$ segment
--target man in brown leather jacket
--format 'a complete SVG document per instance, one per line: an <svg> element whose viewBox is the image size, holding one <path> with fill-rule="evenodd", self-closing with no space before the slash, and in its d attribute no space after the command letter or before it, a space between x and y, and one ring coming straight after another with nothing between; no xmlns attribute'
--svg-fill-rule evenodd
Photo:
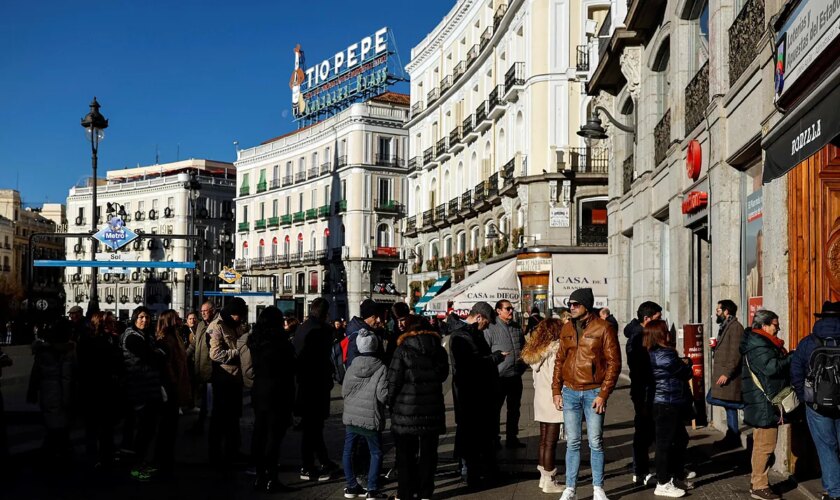
<svg viewBox="0 0 840 500"><path fill-rule="evenodd" d="M568 303L573 319L565 324L560 334L560 348L557 354L552 386L553 399L556 407L563 410L567 439L566 464L566 487L560 500L576 500L576 485L580 463L580 449L583 417L587 423L587 432L591 456L594 500L608 500L603 488L604 474L603 424L607 401L616 384L621 367L621 354L616 332L613 326L593 313L594 297L591 288L582 288L571 292Z"/></svg>

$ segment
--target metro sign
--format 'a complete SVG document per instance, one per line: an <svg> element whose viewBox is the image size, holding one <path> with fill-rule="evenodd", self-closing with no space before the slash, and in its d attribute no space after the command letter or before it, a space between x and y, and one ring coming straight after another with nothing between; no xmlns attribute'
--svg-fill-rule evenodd
<svg viewBox="0 0 840 500"><path fill-rule="evenodd" d="M241 278L241 274L234 269L225 266L218 276L221 279L227 283L232 284L239 280Z"/></svg>
<svg viewBox="0 0 840 500"><path fill-rule="evenodd" d="M120 217L116 216L110 218L107 224L91 237L108 246L113 250L117 250L137 238L138 234L124 226L124 222Z"/></svg>

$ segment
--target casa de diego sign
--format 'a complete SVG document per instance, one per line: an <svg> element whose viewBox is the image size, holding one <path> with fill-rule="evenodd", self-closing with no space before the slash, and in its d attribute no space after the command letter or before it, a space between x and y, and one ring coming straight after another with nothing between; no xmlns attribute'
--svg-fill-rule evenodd
<svg viewBox="0 0 840 500"><path fill-rule="evenodd" d="M389 56L395 49L387 27L383 27L371 35L365 37L317 64L307 68L303 51L299 45L294 49L295 57L295 66L289 84L292 94L292 106L295 120L317 120L321 115L337 113L354 103L381 94L394 79L389 73Z"/></svg>

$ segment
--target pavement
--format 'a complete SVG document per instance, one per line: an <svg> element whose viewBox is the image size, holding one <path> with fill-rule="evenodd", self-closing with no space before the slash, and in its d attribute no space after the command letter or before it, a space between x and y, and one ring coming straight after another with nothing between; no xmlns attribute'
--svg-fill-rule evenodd
<svg viewBox="0 0 840 500"><path fill-rule="evenodd" d="M9 435L13 458L12 467L0 472L5 477L0 484L0 499L135 499L146 498L209 499L270 498L321 499L343 498L343 475L326 482L301 481L298 476L300 434L292 429L287 434L280 454L281 481L298 489L294 493L270 495L252 492L253 476L248 475L245 465L220 475L207 465L206 437L189 436L185 431L196 420L196 415L188 413L181 418L177 445L177 478L167 482L139 483L129 478L126 469L110 474L97 473L83 457L83 434L79 426L72 432L77 454L57 464L48 462L39 451L42 435L38 413L16 408L10 413ZM495 500L552 498L538 490L537 455L540 427L533 420L533 388L529 371L525 376L519 436L527 444L524 449L498 451L498 459L503 475L496 486L478 493L467 493L453 459L454 413L448 382L446 399L447 433L441 436L435 498L491 499ZM722 436L716 429L709 428L689 429L688 468L697 471L696 488L685 497L715 500L749 497L749 455L745 448L718 454L710 444ZM604 430L606 492L611 500L653 498L653 489L635 487L631 482L631 454L633 427L633 413L627 378L623 375L616 390L609 401ZM332 392L331 417L326 424L325 435L331 459L340 464L344 430L341 420L340 386ZM777 483L786 499L814 500L813 481L809 491L771 472L771 483ZM578 499L585 500L592 498L592 489L588 447L583 439L581 473L578 485ZM246 408L242 423L243 450L249 450L253 422L246 396ZM384 435L384 472L394 465L395 455L390 435L387 431ZM562 440L557 449L558 466L562 472L565 447ZM396 494L396 481L386 481L383 490L389 494ZM505 425L503 412L501 428Z"/></svg>

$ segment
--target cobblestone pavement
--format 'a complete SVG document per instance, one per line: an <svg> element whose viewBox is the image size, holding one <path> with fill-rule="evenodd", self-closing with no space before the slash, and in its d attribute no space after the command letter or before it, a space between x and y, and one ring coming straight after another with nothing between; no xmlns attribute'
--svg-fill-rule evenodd
<svg viewBox="0 0 840 500"><path fill-rule="evenodd" d="M128 478L125 470L113 475L96 474L79 455L56 466L50 466L34 451L25 451L40 434L37 424L29 419L17 417L9 429L12 450L21 450L14 457L14 465L0 485L0 498L71 499L153 498L208 499L270 498L265 494L256 494L249 488L252 480L243 467L228 474L215 474L206 464L206 437L193 437L181 432L178 438L177 479L171 482L137 483ZM529 371L525 376L520 437L528 445L525 449L499 451L498 458L504 476L496 487L477 493L467 494L452 458L454 434L454 417L450 394L447 394L447 434L442 435L435 498L494 499L531 499L560 497L541 493L537 488L536 460L539 428L533 421L532 389ZM749 457L745 449L715 455L710 442L720 438L720 433L710 428L690 430L689 467L697 472L696 487L687 498L719 500L749 497ZM622 380L610 400L605 422L606 470L605 490L611 500L653 498L653 490L633 487L630 471L633 416L626 378ZM328 482L305 482L298 479L299 432L290 431L284 441L281 459L281 480L298 489L293 493L272 496L276 498L312 499L342 498L343 480L340 476ZM332 460L340 462L344 430L340 419L341 403L339 388L333 391L332 415L326 426L327 445ZM587 447L584 438L578 498L584 500L593 497ZM780 483L786 499L812 498L800 491L792 481ZM386 431L384 472L394 465L394 448ZM252 426L248 410L243 421L243 449L248 450ZM561 441L557 451L559 468L562 472L565 447ZM193 423L195 415L181 417L182 430ZM395 494L396 482L388 481L383 489L390 494ZM77 450L81 451L81 432L76 430ZM773 477L770 482L781 482L781 478Z"/></svg>

